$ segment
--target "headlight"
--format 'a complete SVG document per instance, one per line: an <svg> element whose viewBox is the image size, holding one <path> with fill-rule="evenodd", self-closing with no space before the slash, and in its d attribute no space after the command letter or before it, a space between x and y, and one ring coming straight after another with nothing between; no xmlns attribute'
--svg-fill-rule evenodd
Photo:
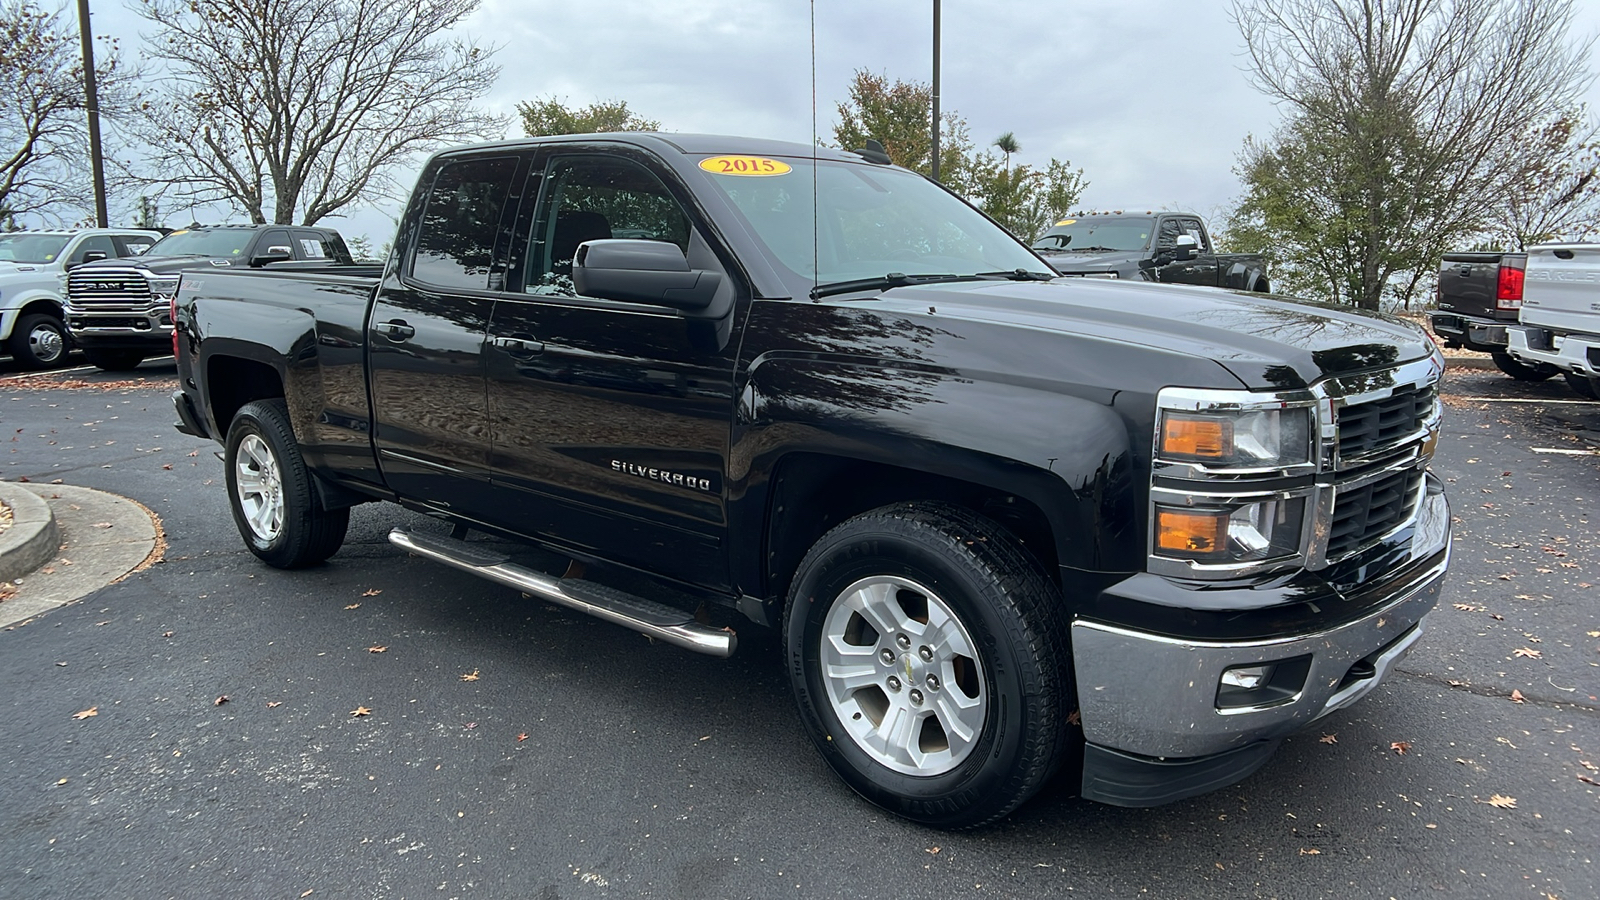
<svg viewBox="0 0 1600 900"><path fill-rule="evenodd" d="M1212 565L1250 563L1292 557L1299 553L1305 510L1305 498L1296 496L1208 508L1155 505L1154 553L1158 556Z"/></svg>
<svg viewBox="0 0 1600 900"><path fill-rule="evenodd" d="M178 290L181 279L181 275L161 275L147 274L146 279L152 294L163 299L172 297Z"/></svg>
<svg viewBox="0 0 1600 900"><path fill-rule="evenodd" d="M1312 461L1312 410L1308 407L1283 409L1193 411L1170 409L1162 410L1156 452L1158 459L1170 462L1199 464L1209 469L1247 469L1283 467L1307 464Z"/></svg>

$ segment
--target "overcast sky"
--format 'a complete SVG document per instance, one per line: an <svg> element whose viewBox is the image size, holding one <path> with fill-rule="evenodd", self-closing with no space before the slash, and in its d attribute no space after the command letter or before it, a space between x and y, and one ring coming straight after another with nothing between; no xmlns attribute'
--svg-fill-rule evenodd
<svg viewBox="0 0 1600 900"><path fill-rule="evenodd" d="M1273 105L1251 87L1243 68L1241 39L1220 0L945 0L943 8L942 108L964 116L980 146L1011 130L1022 146L1018 161L1040 165L1055 156L1083 169L1089 184L1082 205L1105 208L1178 206L1210 215L1229 206L1240 190L1232 169L1245 136L1270 134L1279 116ZM461 31L478 41L497 45L502 73L486 104L509 115L518 101L553 95L575 105L615 98L671 131L720 133L809 141L812 133L811 6L801 0L487 0ZM903 80L931 81L931 0L819 0L816 4L816 128L828 140L854 69L864 68ZM124 50L136 54L142 20L111 0L95 0L95 32L120 36ZM382 244L390 239L397 203L323 222ZM1600 2L1578 2L1577 37L1600 33ZM1590 87L1590 109L1600 110L1600 87Z"/></svg>

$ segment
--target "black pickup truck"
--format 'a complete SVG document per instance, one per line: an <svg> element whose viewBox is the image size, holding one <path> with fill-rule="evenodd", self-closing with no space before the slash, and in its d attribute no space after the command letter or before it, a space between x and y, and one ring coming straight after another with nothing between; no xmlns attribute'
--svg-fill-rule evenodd
<svg viewBox="0 0 1600 900"><path fill-rule="evenodd" d="M67 278L64 314L73 343L83 349L90 363L109 372L135 369L144 359L173 352L172 305L181 272L195 268L291 266L298 264L352 263L351 255L338 231L322 227L271 225L196 226L170 232L137 259L108 259L75 267Z"/></svg>
<svg viewBox="0 0 1600 900"><path fill-rule="evenodd" d="M1443 256L1436 288L1436 310L1429 313L1430 326L1446 346L1488 353L1501 371L1517 380L1545 381L1560 373L1560 369L1548 363L1519 361L1510 354L1508 346L1508 328L1517 325L1523 301L1528 255L1520 252L1452 252Z"/></svg>
<svg viewBox="0 0 1600 900"><path fill-rule="evenodd" d="M695 135L613 134L514 141L445 151L427 162L384 265L185 273L178 296L179 430L223 443L228 496L245 545L273 567L313 565L339 550L352 504L384 499L440 518L454 529L396 528L390 540L404 550L692 650L723 657L736 649L729 618L777 629L803 723L823 756L852 788L896 813L940 827L972 826L1003 817L1065 767L1088 798L1119 805L1156 805L1229 785L1259 768L1284 736L1365 696L1416 641L1441 588L1449 552L1449 512L1440 481L1427 471L1439 431L1442 358L1421 329L1390 318L1213 290L1057 277L1040 258L970 206L927 179L860 154L761 140Z"/></svg>
<svg viewBox="0 0 1600 900"><path fill-rule="evenodd" d="M1172 212L1117 213L1081 213L1057 222L1033 243L1033 248L1060 274L1227 288L1265 293L1271 291L1264 257L1258 254L1217 254L1202 218L1192 213Z"/></svg>

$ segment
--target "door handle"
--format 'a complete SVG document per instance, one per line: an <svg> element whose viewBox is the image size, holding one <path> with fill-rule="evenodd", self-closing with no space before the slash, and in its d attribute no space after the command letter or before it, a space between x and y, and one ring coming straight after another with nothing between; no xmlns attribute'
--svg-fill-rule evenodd
<svg viewBox="0 0 1600 900"><path fill-rule="evenodd" d="M386 322L375 323L373 330L384 335L392 342L400 343L414 336L416 330L403 320L396 319Z"/></svg>
<svg viewBox="0 0 1600 900"><path fill-rule="evenodd" d="M493 337L490 341L491 345L504 351L509 355L515 358L527 358L543 352L545 345L528 334L517 334Z"/></svg>

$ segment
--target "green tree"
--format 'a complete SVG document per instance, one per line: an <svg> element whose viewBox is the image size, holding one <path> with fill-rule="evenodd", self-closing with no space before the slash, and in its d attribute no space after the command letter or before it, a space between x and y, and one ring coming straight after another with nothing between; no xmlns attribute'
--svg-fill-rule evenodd
<svg viewBox="0 0 1600 900"><path fill-rule="evenodd" d="M1010 165L1010 155L1021 150L1015 134L1009 131L993 144L1007 155L1004 159L974 146L966 120L951 110L941 115L940 148L940 182L968 200L1024 241L1034 240L1056 218L1070 210L1087 185L1081 169L1071 169L1069 163L1053 159L1041 170L1025 164ZM925 83L896 80L862 69L854 73L847 101L838 104L839 121L833 131L835 145L847 149L861 148L870 138L881 142L893 163L926 175L931 175L931 88Z"/></svg>
<svg viewBox="0 0 1600 900"><path fill-rule="evenodd" d="M661 122L643 118L628 109L626 100L601 100L581 108L570 108L553 97L518 103L516 108L526 135L533 137L570 134L634 131L661 131Z"/></svg>
<svg viewBox="0 0 1600 900"><path fill-rule="evenodd" d="M1314 285L1323 297L1376 310L1385 298L1409 303L1446 249L1482 232L1518 177L1527 147L1507 138L1536 130L1571 108L1588 80L1584 65L1590 45L1568 43L1573 0L1235 0L1231 12L1245 39L1248 67L1256 87L1285 108L1285 120L1268 141L1247 141L1238 160L1246 191L1230 221L1237 242L1275 245L1292 267L1291 290Z"/></svg>

